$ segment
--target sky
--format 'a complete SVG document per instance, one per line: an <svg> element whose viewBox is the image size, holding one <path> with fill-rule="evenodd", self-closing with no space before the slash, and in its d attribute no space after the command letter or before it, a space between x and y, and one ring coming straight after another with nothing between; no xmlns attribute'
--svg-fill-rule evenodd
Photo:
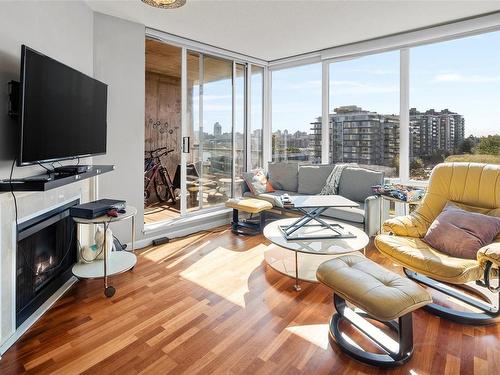
<svg viewBox="0 0 500 375"><path fill-rule="evenodd" d="M465 120L465 134L479 136L491 134L500 134L500 31L466 38L411 48L410 53L410 106L422 111L432 108L438 110L447 108L464 116ZM330 64L330 113L336 107L344 105L356 105L369 110L384 114L399 114L399 51L394 51ZM273 118L273 131L287 129L292 132L309 130L309 123L321 114L321 63L273 72L272 94Z"/></svg>
<svg viewBox="0 0 500 375"><path fill-rule="evenodd" d="M223 133L231 132L232 128L232 86L230 78L231 71L227 73L228 78L204 83L203 91L203 115L204 131L213 135L213 126L217 121L221 125ZM252 130L258 129L262 129L262 114L263 108L262 104L263 86L263 68L253 68L252 73L251 84L252 88L251 103L251 114ZM238 70L236 81L236 132L244 133L244 78L242 70ZM195 86L193 91L193 110L196 115L199 110L199 104L197 97L199 94L198 86ZM221 62L221 71L225 68L224 63ZM195 118L197 122L197 116Z"/></svg>
<svg viewBox="0 0 500 375"><path fill-rule="evenodd" d="M422 111L429 109L441 110L446 108L465 116L465 134L479 136L491 134L500 134L500 31L455 40L410 48L410 106ZM354 105L383 114L399 114L399 50L334 63L330 64L330 114L337 106ZM310 125L321 113L321 63L272 72L272 88L273 130L309 131ZM214 122L220 122L223 132L231 132L231 121L232 91L229 70L227 79L210 82L204 85L204 130L212 134ZM253 77L252 114L254 128L261 127L261 91L254 88L262 84L262 77ZM236 111L237 129L243 128L243 78L238 76L237 83ZM226 69L225 64L221 61L221 69Z"/></svg>

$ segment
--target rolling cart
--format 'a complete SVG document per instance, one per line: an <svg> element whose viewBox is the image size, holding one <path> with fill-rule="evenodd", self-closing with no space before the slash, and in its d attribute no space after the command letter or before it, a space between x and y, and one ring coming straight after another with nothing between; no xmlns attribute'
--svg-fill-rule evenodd
<svg viewBox="0 0 500 375"><path fill-rule="evenodd" d="M100 260L95 260L90 263L78 263L74 265L72 271L75 276L80 279L87 279L102 278L104 285L104 293L107 298L112 297L116 291L114 287L108 284L108 277L117 274L131 270L135 265L137 261L136 255L133 253L134 249L135 233L135 217L137 213L137 208L127 205L125 213L119 213L117 217L109 217L105 215L92 219L88 219L73 217L74 220L77 225L88 225L92 224L99 225L103 225L104 231L104 244L106 244L106 231L110 224L116 222L131 219L132 248L131 251L112 251L108 255L106 246L104 246L104 259Z"/></svg>

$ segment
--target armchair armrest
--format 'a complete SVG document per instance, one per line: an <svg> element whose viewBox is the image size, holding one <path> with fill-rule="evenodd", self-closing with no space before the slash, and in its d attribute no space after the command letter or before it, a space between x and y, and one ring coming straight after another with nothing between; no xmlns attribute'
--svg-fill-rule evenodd
<svg viewBox="0 0 500 375"><path fill-rule="evenodd" d="M379 197L374 195L375 196L370 196L365 199L364 204L365 215L364 224L365 233L369 236L375 235L379 231L380 225L380 208Z"/></svg>
<svg viewBox="0 0 500 375"><path fill-rule="evenodd" d="M500 242L495 242L481 248L477 253L477 259L481 267L485 267L485 266L488 261L492 262L496 266L500 267Z"/></svg>
<svg viewBox="0 0 500 375"><path fill-rule="evenodd" d="M429 225L424 220L413 214L404 216L400 216L390 219L386 220L383 224L383 229L385 232L389 232L395 235L411 237L420 238L424 237L427 231Z"/></svg>

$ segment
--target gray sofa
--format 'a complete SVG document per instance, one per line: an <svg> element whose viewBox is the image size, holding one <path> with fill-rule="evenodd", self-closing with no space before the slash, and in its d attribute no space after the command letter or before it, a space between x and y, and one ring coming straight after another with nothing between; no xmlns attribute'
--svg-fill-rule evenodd
<svg viewBox="0 0 500 375"><path fill-rule="evenodd" d="M354 166L350 166L344 169L340 179L339 194L358 203L359 208L331 208L325 211L324 216L347 222L363 228L368 235L376 234L380 226L380 209L377 197L373 196L371 186L383 183L384 173ZM316 195L320 193L335 165L301 165L291 162L268 163L268 178L276 192L264 193L254 196L249 190L245 182L243 185L243 195L269 201L276 208L284 210L279 196L286 193L291 196L304 195Z"/></svg>

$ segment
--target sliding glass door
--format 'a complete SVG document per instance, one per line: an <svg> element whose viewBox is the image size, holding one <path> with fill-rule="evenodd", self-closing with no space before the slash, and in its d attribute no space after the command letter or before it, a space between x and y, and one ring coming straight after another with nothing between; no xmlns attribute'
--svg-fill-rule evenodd
<svg viewBox="0 0 500 375"><path fill-rule="evenodd" d="M187 211L191 212L204 208L220 205L233 196L242 193L234 184L239 181L238 177L244 170L245 151L244 132L244 97L245 65L233 63L233 61L189 51L187 55L187 125L185 133L184 152L187 153L185 169L186 173L185 195Z"/></svg>
<svg viewBox="0 0 500 375"><path fill-rule="evenodd" d="M167 221L195 213L203 209L222 207L229 198L242 196L242 174L248 170L263 166L262 148L263 92L264 67L243 61L189 49L176 43L171 45L156 39L146 39L146 145L145 198L155 198L155 190L171 188L170 198L160 202L148 202L146 224ZM168 184L157 183L156 175L161 173L154 168L165 166Z"/></svg>

